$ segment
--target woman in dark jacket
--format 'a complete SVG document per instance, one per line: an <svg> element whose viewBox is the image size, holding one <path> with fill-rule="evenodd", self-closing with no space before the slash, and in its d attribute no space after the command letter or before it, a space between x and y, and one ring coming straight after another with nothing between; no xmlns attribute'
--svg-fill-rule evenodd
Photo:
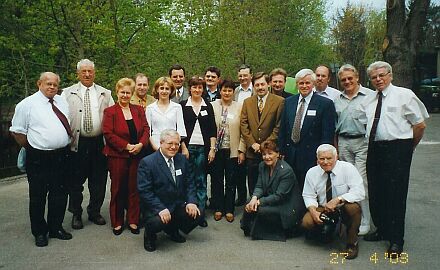
<svg viewBox="0 0 440 270"><path fill-rule="evenodd" d="M206 207L207 193L207 164L212 162L215 157L216 133L216 128L214 112L211 104L204 101L202 97L204 86L204 82L202 78L196 76L189 79L189 87L190 97L186 100L181 102L187 137L183 140L189 151L190 175L195 181L199 208L204 213ZM206 218L202 218L200 224L203 228L207 226Z"/></svg>
<svg viewBox="0 0 440 270"><path fill-rule="evenodd" d="M266 141L261 144L260 148L263 160L259 165L259 173L258 180L250 201L245 207L241 222L241 226L246 236L250 236L254 239L277 240L283 241L295 231L305 212L305 208L301 192L294 173L291 167L283 160L279 159L279 149L274 141Z"/></svg>
<svg viewBox="0 0 440 270"><path fill-rule="evenodd" d="M139 197L137 189L137 170L140 159L143 157L142 151L147 145L149 137L149 129L143 108L137 105L133 105L129 103L132 95L134 91L135 83L132 79L124 78L118 81L116 85L116 94L118 98L118 102L114 105L105 109L102 128L106 143L103 152L108 158L108 165L110 174L111 182L110 217L114 235L118 235L122 234L124 221L124 209L127 208L127 222L132 233L139 234Z"/></svg>

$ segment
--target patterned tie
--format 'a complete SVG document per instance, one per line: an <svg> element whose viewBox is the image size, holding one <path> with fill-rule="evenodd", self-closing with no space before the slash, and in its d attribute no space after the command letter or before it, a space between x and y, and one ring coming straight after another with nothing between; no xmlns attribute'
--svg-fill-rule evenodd
<svg viewBox="0 0 440 270"><path fill-rule="evenodd" d="M177 100L180 100L181 95L179 90L177 90L176 93Z"/></svg>
<svg viewBox="0 0 440 270"><path fill-rule="evenodd" d="M331 176L330 176L332 172L330 171L325 173L329 174L328 175L326 185L326 196L327 204L330 200L331 202L332 196L332 189Z"/></svg>
<svg viewBox="0 0 440 270"><path fill-rule="evenodd" d="M85 132L88 133L92 132L93 128L92 116L91 111L90 94L90 90L91 89L87 88L84 97L84 110L83 127Z"/></svg>
<svg viewBox="0 0 440 270"><path fill-rule="evenodd" d="M72 134L70 126L66 117L53 103L54 102L53 98L49 98L49 102L51 103L52 108L54 112L61 122L64 127L66 131L70 138L71 136L72 138Z"/></svg>
<svg viewBox="0 0 440 270"><path fill-rule="evenodd" d="M378 95L378 100L375 112L374 120L372 126L370 133L369 139L369 143L373 143L376 136L377 129L379 120L380 120L381 111L383 94L380 90L377 95Z"/></svg>
<svg viewBox="0 0 440 270"><path fill-rule="evenodd" d="M176 181L175 169L174 167L173 160L170 158L168 161L168 165L172 176L174 181L175 183Z"/></svg>
<svg viewBox="0 0 440 270"><path fill-rule="evenodd" d="M293 125L291 138L294 143L295 143L299 142L300 138L301 127L301 123L304 112L305 103L305 99L303 97L300 102L301 103L299 108L296 114L295 120L294 121L294 125Z"/></svg>
<svg viewBox="0 0 440 270"><path fill-rule="evenodd" d="M258 105L259 114L261 115L264 107L263 104L263 99L261 98L259 98Z"/></svg>

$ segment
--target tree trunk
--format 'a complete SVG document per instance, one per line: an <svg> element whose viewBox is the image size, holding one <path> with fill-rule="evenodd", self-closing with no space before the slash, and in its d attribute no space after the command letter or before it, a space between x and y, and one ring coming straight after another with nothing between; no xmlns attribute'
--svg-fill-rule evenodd
<svg viewBox="0 0 440 270"><path fill-rule="evenodd" d="M393 80L396 85L412 88L414 84L414 80L416 72L415 67L418 46L420 42L421 33L426 20L427 10L430 4L430 0L418 0L412 1L409 7L409 15L406 14L405 0L387 0L387 34L384 43L384 59L393 66Z"/></svg>

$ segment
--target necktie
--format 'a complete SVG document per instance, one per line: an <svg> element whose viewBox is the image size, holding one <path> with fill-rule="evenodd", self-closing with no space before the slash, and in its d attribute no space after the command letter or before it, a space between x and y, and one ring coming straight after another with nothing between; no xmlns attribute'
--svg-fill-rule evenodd
<svg viewBox="0 0 440 270"><path fill-rule="evenodd" d="M174 166L173 161L171 158L168 161L168 165L172 176L174 181L175 182L176 182L176 178Z"/></svg>
<svg viewBox="0 0 440 270"><path fill-rule="evenodd" d="M86 133L90 133L93 129L93 125L91 111L90 96L90 92L89 88L87 88L84 97L84 111L83 126L84 130Z"/></svg>
<svg viewBox="0 0 440 270"><path fill-rule="evenodd" d="M176 91L176 96L179 101L181 96L181 95L179 90Z"/></svg>
<svg viewBox="0 0 440 270"><path fill-rule="evenodd" d="M63 125L66 131L70 138L71 136L72 138L72 134L70 126L66 117L53 103L54 102L53 98L50 98L49 101L51 104L53 110L56 115L59 119Z"/></svg>
<svg viewBox="0 0 440 270"><path fill-rule="evenodd" d="M331 202L332 196L332 189L331 176L330 176L332 172L330 171L331 172L326 172L328 175L326 185L326 198L327 204L330 200Z"/></svg>
<svg viewBox="0 0 440 270"><path fill-rule="evenodd" d="M377 95L378 95L378 100L375 112L375 114L372 126L370 133L369 139L369 143L375 142L374 141L376 135L378 124L380 118L381 112L382 103L383 93L379 91Z"/></svg>
<svg viewBox="0 0 440 270"><path fill-rule="evenodd" d="M300 138L301 127L301 123L304 112L305 103L305 99L303 97L300 102L301 103L299 108L296 114L293 127L292 130L291 140L295 143L299 142Z"/></svg>
<svg viewBox="0 0 440 270"><path fill-rule="evenodd" d="M258 105L259 114L261 115L264 107L263 104L263 99L261 98L259 98Z"/></svg>

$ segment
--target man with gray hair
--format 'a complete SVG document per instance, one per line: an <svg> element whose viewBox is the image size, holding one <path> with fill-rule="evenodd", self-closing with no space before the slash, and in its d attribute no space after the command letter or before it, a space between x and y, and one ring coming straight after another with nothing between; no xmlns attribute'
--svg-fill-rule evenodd
<svg viewBox="0 0 440 270"><path fill-rule="evenodd" d="M100 213L101 207L103 203L105 195L107 178L107 161L102 152L104 145L104 140L102 132L102 122L104 109L115 104L110 91L94 83L95 75L95 67L93 62L87 59L82 59L77 64L77 74L79 82L67 88L63 89L62 95L69 105L69 116L71 120L71 124L73 140L70 146L70 151L69 194L70 197L68 210L73 214L71 227L74 229L83 229L82 215L83 186L87 178L90 196L89 205L87 206L88 218L90 221L98 225L103 225L107 223Z"/></svg>
<svg viewBox="0 0 440 270"><path fill-rule="evenodd" d="M366 163L368 147L368 143L365 137L366 130L364 124L360 122L355 113L364 99L369 95L374 94L373 90L363 87L359 82L359 75L357 69L353 66L349 64L345 64L339 69L338 76L344 91L339 94L334 100L337 115L336 134L336 143L338 150L340 160L349 162L355 166L363 178L364 188L367 192L368 188L366 169ZM360 202L362 210L362 218L359 235L364 235L368 233L370 229L370 219L371 221L368 198L366 195L364 200Z"/></svg>
<svg viewBox="0 0 440 270"><path fill-rule="evenodd" d="M144 215L146 219L144 237L144 247L146 251L151 252L156 251L156 234L163 230L168 234L171 240L178 243L182 243L186 241L185 237L180 234L179 230L187 234L197 227L203 214L199 209L197 205L196 189L194 179L190 178L189 171L189 164L184 155L178 153L181 139L177 131L170 129L164 129L160 135L160 147L156 152L142 159L139 165L137 178L139 194L141 201L145 204Z"/></svg>
<svg viewBox="0 0 440 270"><path fill-rule="evenodd" d="M366 132L369 143L366 168L367 168L368 187L371 215L374 223L377 228L376 232L370 233L363 238L367 241L374 241L387 240L391 242L387 251L388 257L397 258L403 252L406 207L410 170L413 152L423 136L426 126L425 121L429 116L424 105L410 89L395 86L391 83L393 79L392 67L388 62L378 61L371 64L367 70L372 85L376 90L376 94L368 96L362 103L359 112L359 118L366 126Z"/></svg>
<svg viewBox="0 0 440 270"><path fill-rule="evenodd" d="M67 202L67 192L65 188L67 172L66 158L67 154L67 147L71 138L71 132L68 119L68 104L57 93L60 79L57 74L50 72L45 72L40 75L37 85L40 90L17 104L10 129L11 133L19 145L26 149L26 170L29 187L29 213L32 233L35 238L35 246L42 247L48 245L47 233L52 238L67 240L71 239L72 235L64 230L62 226ZM45 216L46 200L48 209L46 222Z"/></svg>
<svg viewBox="0 0 440 270"><path fill-rule="evenodd" d="M309 69L301 69L295 77L300 94L285 99L285 107L282 113L279 136L280 153L284 155L285 159L294 170L301 188L303 188L306 171L316 165L316 158L315 151L320 144L326 143L330 144L334 142L335 118L335 107L331 100L318 95L313 92L313 87L316 77L313 71Z"/></svg>
<svg viewBox="0 0 440 270"><path fill-rule="evenodd" d="M309 231L309 235L314 237L318 235L320 239L326 242L330 240L335 232L336 224L339 219L347 226L347 234L346 259L353 259L357 257L358 253L358 233L361 220L361 209L358 203L364 199L365 193L362 178L356 168L350 163L338 160L337 152L335 147L329 144L322 144L317 148L316 153L318 164L312 168L307 172L303 191L302 193L305 205L308 210L304 217L301 225L305 230Z"/></svg>

